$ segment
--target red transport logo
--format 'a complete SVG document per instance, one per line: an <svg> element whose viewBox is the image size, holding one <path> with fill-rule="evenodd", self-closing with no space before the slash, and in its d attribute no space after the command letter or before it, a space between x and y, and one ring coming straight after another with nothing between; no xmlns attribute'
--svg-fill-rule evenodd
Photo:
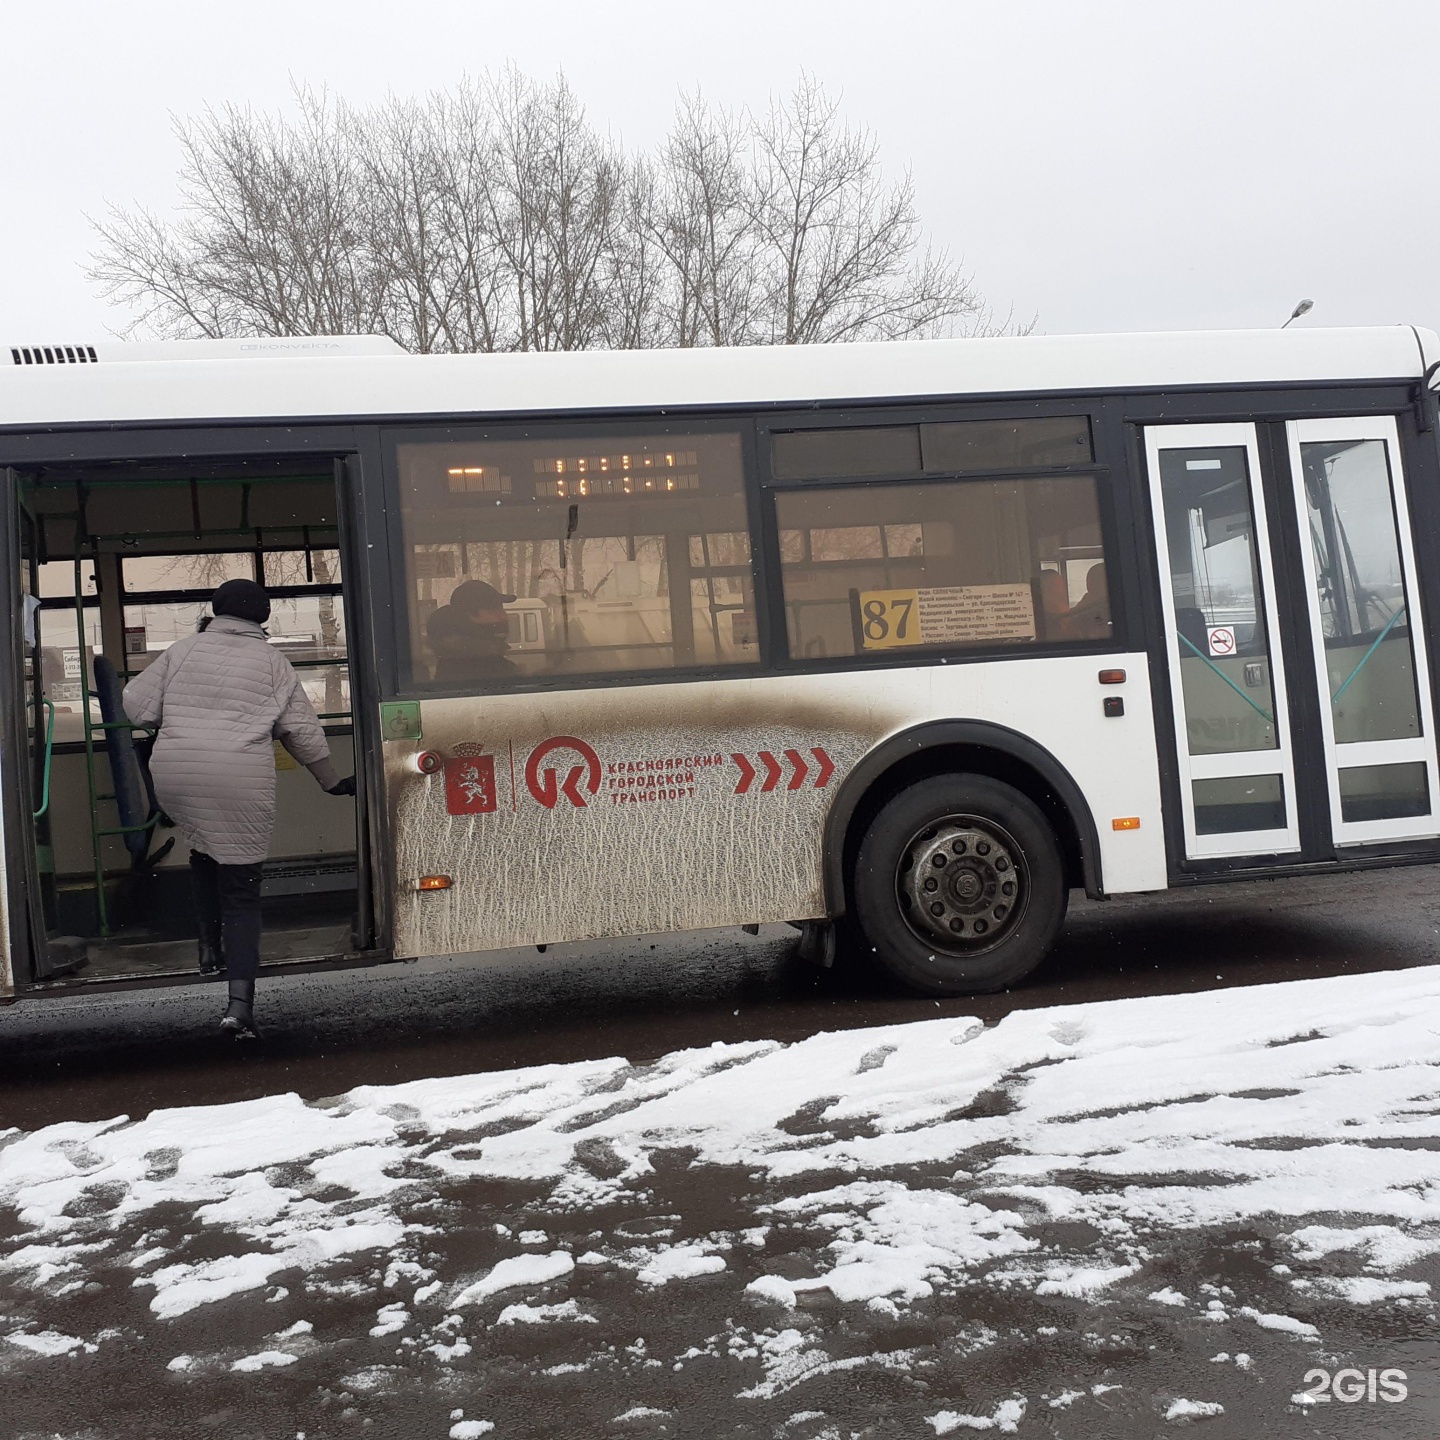
<svg viewBox="0 0 1440 1440"><path fill-rule="evenodd" d="M524 769L525 783L534 799L546 809L553 809L562 794L577 808L586 808L587 802L581 791L582 777L585 790L593 797L600 788L602 769L597 753L584 741L572 736L555 736L544 741L531 752ZM582 763L572 765L562 781L553 765L541 768L542 762L556 751L572 751L581 757Z"/></svg>

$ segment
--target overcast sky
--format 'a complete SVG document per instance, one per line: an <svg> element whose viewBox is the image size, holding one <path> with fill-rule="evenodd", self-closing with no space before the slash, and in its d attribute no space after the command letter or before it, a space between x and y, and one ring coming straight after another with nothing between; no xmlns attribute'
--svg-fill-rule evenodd
<svg viewBox="0 0 1440 1440"><path fill-rule="evenodd" d="M343 0L123 0L0 0L4 111L0 126L0 342L92 341L121 322L83 276L92 240L86 219L113 202L171 209L178 154L169 119L230 101L271 109L289 105L291 80L326 86L356 102L436 88L513 60L537 78L564 69L597 123L642 148L664 134L679 91L699 84L717 102L756 107L792 85L802 66L842 96L847 116L874 129L890 170L913 169L925 228L963 262L992 306L1037 320L1045 333L1278 325L1302 296L1316 300L1307 324L1418 323L1440 328L1440 190L1436 181L1440 6L1433 0L1303 0L981 3L910 0L669 0L508 0Z"/></svg>

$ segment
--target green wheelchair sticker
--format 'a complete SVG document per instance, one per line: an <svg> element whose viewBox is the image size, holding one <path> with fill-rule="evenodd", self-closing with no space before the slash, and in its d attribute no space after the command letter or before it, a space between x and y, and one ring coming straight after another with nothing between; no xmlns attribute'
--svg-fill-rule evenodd
<svg viewBox="0 0 1440 1440"><path fill-rule="evenodd" d="M420 702L408 701L404 702L383 702L380 707L382 738L387 741L418 740L422 738Z"/></svg>

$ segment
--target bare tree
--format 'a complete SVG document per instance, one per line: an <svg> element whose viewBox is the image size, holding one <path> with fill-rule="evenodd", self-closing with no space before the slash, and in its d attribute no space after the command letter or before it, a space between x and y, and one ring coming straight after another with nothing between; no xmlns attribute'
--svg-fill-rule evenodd
<svg viewBox="0 0 1440 1440"><path fill-rule="evenodd" d="M673 129L653 158L630 154L594 128L564 76L542 85L509 66L497 76L422 98L396 98L364 111L302 87L292 120L229 107L175 127L182 149L182 218L168 223L141 209L110 208L90 271L104 295L134 312L130 332L177 336L382 332L413 351L542 350L814 342L982 332L992 327L974 287L944 253L923 247L911 178L885 182L874 136L846 125L835 101L809 76L761 118L710 107L698 93L681 100Z"/></svg>
<svg viewBox="0 0 1440 1440"><path fill-rule="evenodd" d="M803 77L788 103L776 101L754 128L756 159L753 222L760 249L759 271L765 288L766 339L773 343L795 344L874 338L906 338L936 333L960 319L979 315L982 308L974 289L945 256L926 251L917 265L911 262L920 235L911 176L888 186L882 176L876 139L867 131L848 128L836 105L810 77Z"/></svg>
<svg viewBox="0 0 1440 1440"><path fill-rule="evenodd" d="M756 192L749 162L750 125L729 111L710 111L698 91L679 105L675 125L660 154L665 180L664 208L651 222L670 267L670 310L671 342L683 346L744 344L753 341L760 279L756 264Z"/></svg>
<svg viewBox="0 0 1440 1440"><path fill-rule="evenodd" d="M144 327L166 336L195 335L344 333L375 330L383 309L385 287L366 242L368 187L364 184L353 112L322 94L300 90L296 123L257 117L247 109L228 108L176 127L183 155L180 182L186 218L168 227L143 210L132 213L112 209L110 221L97 225L103 244L93 272L106 296L137 308Z"/></svg>

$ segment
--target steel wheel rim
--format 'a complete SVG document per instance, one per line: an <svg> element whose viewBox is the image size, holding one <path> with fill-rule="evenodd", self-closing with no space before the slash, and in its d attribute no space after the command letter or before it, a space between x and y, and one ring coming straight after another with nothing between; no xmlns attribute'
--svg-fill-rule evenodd
<svg viewBox="0 0 1440 1440"><path fill-rule="evenodd" d="M929 823L903 846L896 874L897 897L907 925L925 943L958 957L976 956L992 949L1014 933L1028 906L1030 883L1024 855L1012 836L991 819L957 814Z"/></svg>

